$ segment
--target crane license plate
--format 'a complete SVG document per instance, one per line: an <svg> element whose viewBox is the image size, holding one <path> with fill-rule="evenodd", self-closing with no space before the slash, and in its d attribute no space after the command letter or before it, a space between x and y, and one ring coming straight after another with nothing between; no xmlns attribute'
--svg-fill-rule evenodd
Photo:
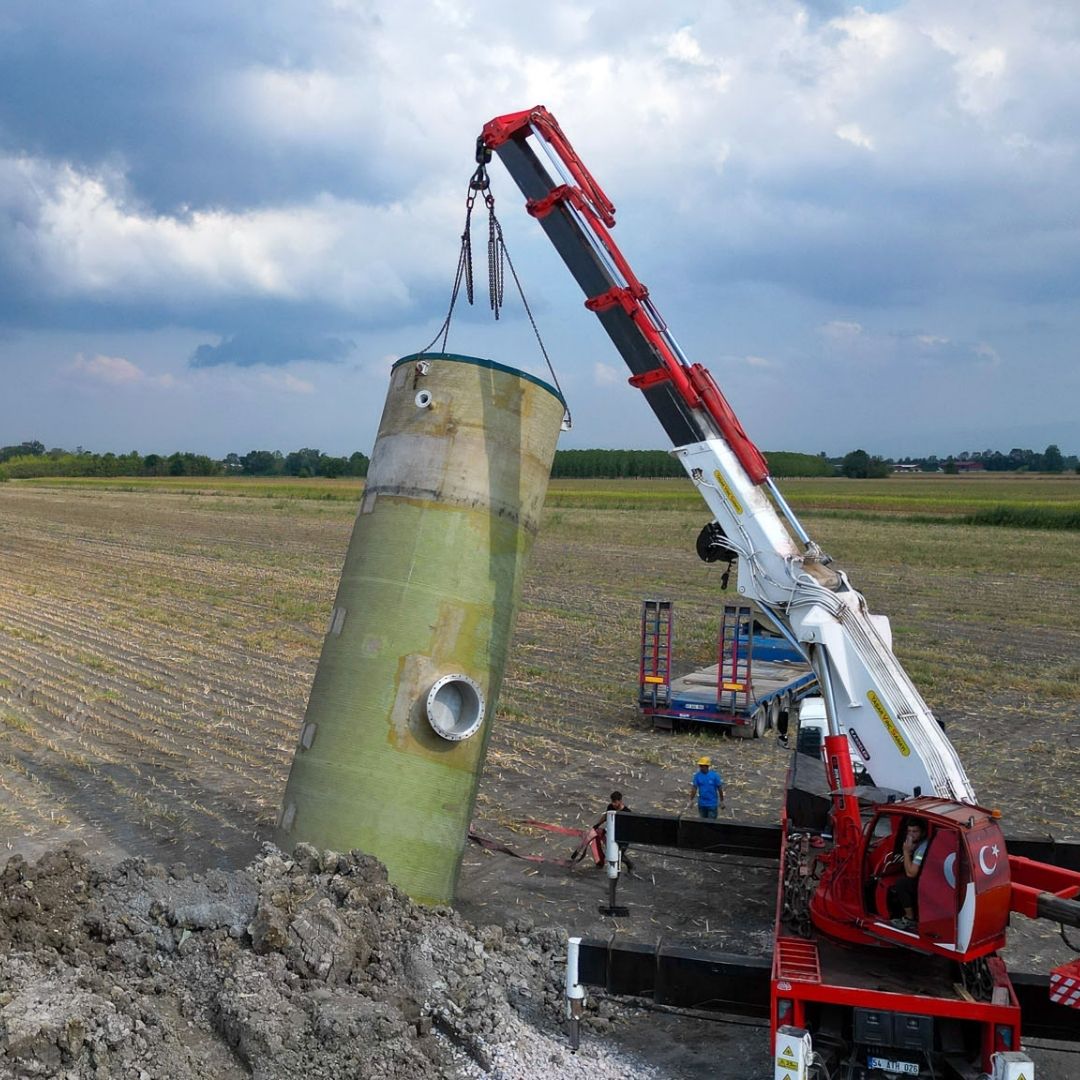
<svg viewBox="0 0 1080 1080"><path fill-rule="evenodd" d="M868 1055L868 1069L877 1070L892 1074L918 1076L921 1070L917 1063L887 1059Z"/></svg>

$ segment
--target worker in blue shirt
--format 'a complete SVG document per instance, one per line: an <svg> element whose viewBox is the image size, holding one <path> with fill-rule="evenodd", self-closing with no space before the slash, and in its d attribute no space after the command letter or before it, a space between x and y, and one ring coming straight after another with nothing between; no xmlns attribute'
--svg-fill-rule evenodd
<svg viewBox="0 0 1080 1080"><path fill-rule="evenodd" d="M718 808L724 808L724 787L721 775L711 768L711 759L704 756L698 759L698 772L694 774L690 803L697 799L699 817L707 819L717 819Z"/></svg>

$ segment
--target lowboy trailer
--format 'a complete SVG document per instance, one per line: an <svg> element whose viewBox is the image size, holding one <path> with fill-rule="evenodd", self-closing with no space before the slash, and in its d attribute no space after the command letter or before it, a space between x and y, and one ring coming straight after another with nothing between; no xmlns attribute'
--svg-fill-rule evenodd
<svg viewBox="0 0 1080 1080"><path fill-rule="evenodd" d="M804 697L817 691L816 677L800 651L781 635L770 632L761 625L758 613L747 604L725 604L719 636L716 663L677 677L673 675L674 603L666 600L645 600L642 607L639 705L644 715L651 717L654 729L671 730L689 722L723 727L740 738L759 738L772 728L784 730L790 710Z"/></svg>

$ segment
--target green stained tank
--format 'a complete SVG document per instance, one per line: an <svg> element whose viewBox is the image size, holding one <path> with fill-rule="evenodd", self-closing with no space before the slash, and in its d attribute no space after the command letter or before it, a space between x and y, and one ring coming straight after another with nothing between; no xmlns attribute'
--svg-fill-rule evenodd
<svg viewBox="0 0 1080 1080"><path fill-rule="evenodd" d="M515 621L526 558L537 530L565 405L555 389L530 375L490 361L445 353L406 357L395 364L368 475L285 794L277 832L278 843L288 851L299 841L337 850L362 849L386 863L391 881L418 901L443 904L453 897Z"/></svg>

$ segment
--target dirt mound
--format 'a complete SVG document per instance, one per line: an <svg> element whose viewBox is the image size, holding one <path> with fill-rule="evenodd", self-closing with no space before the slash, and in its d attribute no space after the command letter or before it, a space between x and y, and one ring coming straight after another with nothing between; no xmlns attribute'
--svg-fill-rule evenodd
<svg viewBox="0 0 1080 1080"><path fill-rule="evenodd" d="M0 875L0 1077L128 1078L143 1080L326 1078L387 1078L485 1076L647 1077L650 1071L593 1043L573 1057L557 1029L564 937L556 930L533 931L529 923L476 930L449 909L420 908L387 882L383 865L358 851L346 855L299 846L291 859L270 847L244 871L193 873L180 863L168 868L136 859L105 867L68 848L49 853L32 865L14 856Z"/></svg>

